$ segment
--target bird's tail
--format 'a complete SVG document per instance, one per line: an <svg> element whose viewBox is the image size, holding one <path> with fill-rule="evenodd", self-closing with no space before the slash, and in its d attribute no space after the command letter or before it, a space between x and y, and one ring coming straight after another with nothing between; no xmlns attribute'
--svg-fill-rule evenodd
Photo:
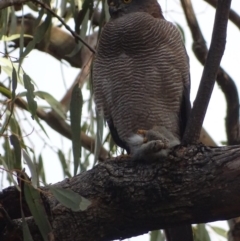
<svg viewBox="0 0 240 241"><path fill-rule="evenodd" d="M187 224L189 225L182 225L171 228L165 229L165 233L166 239L168 241L193 241L193 236L192 229L191 225Z"/></svg>

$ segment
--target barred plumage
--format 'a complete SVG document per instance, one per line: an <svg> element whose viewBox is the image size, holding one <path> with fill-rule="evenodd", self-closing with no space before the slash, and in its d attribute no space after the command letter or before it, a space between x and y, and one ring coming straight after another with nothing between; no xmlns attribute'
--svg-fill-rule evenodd
<svg viewBox="0 0 240 241"><path fill-rule="evenodd" d="M171 23L163 19L154 18L147 13L141 12L135 12L109 21L104 28L99 43L93 70L93 82L96 106L98 111L103 111L105 119L112 122L121 140L127 142L128 138L139 129L150 129L156 126L164 126L180 139L181 135L180 114L181 105L183 98L184 86L189 86L189 71L188 58L178 29Z"/></svg>

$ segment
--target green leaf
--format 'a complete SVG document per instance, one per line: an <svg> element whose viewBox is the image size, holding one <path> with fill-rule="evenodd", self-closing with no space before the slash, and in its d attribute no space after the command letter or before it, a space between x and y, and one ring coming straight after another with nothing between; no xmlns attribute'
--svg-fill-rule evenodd
<svg viewBox="0 0 240 241"><path fill-rule="evenodd" d="M21 159L22 155L21 150L21 146L18 136L15 135L15 134L11 134L13 135L10 135L10 141L13 147L14 147L15 161L16 161L15 165L14 165L16 169L21 170Z"/></svg>
<svg viewBox="0 0 240 241"><path fill-rule="evenodd" d="M196 226L195 235L195 240L198 241L211 241L210 238L210 237L206 229L206 225L204 224L199 224Z"/></svg>
<svg viewBox="0 0 240 241"><path fill-rule="evenodd" d="M22 209L21 207L22 224L23 234L23 240L26 241L33 241L33 239L28 226Z"/></svg>
<svg viewBox="0 0 240 241"><path fill-rule="evenodd" d="M104 9L105 20L108 21L110 18L110 14L109 13L107 0L104 0L104 5L103 3Z"/></svg>
<svg viewBox="0 0 240 241"><path fill-rule="evenodd" d="M83 18L81 22L81 20L76 22L76 28L80 28L79 27L81 23L81 28L80 37L84 40L86 36L86 34L88 27L89 13L89 9L86 9L85 13L84 11L83 13L84 7L81 11L81 13L84 17ZM82 48L83 44L81 41L78 41L78 43L71 52L72 53L70 53L65 56L69 57L72 57L77 54L80 50ZM76 32L78 32L77 30L79 29L75 29ZM87 4L86 7L88 7Z"/></svg>
<svg viewBox="0 0 240 241"><path fill-rule="evenodd" d="M27 94L26 94L29 110L30 111L32 115L32 118L33 120L36 114L37 106L37 102L33 99L35 98L34 93L34 85L32 83L31 79L28 75L24 73L23 76L24 86L27 91Z"/></svg>
<svg viewBox="0 0 240 241"><path fill-rule="evenodd" d="M12 41L20 38L22 36L20 34L14 34L9 36L3 35L2 38L0 40L6 42ZM23 36L25 38L33 38L33 36L25 34Z"/></svg>
<svg viewBox="0 0 240 241"><path fill-rule="evenodd" d="M219 235L225 238L227 238L227 230L223 229L223 228L210 225L208 225L213 231L214 229L214 233L215 232Z"/></svg>
<svg viewBox="0 0 240 241"><path fill-rule="evenodd" d="M72 142L73 151L74 163L74 175L76 175L80 164L81 152L81 141L80 137L81 131L81 119L82 109L83 99L81 90L77 84L73 89L70 104L70 118L71 122Z"/></svg>
<svg viewBox="0 0 240 241"><path fill-rule="evenodd" d="M66 176L70 178L71 177L72 177L69 171L69 167L68 166L64 155L62 151L60 150L58 150L58 156L62 166L64 178Z"/></svg>
<svg viewBox="0 0 240 241"><path fill-rule="evenodd" d="M12 99L14 102L16 94L15 93L17 86L17 73L14 67L12 69Z"/></svg>
<svg viewBox="0 0 240 241"><path fill-rule="evenodd" d="M37 43L40 43L43 38L44 38L45 34L51 23L51 19L52 17L50 13L47 13L47 17L46 18L42 23L41 25L37 27L35 34L34 32L33 40L29 42L25 49L25 51L20 55L21 61L32 51ZM42 8L39 13L39 15L36 21L36 23L40 22L44 13L44 11Z"/></svg>
<svg viewBox="0 0 240 241"><path fill-rule="evenodd" d="M12 78L13 68L18 69L19 67L19 65L10 61L9 59L0 57L0 65L3 71L11 78ZM21 68L18 72L17 77L17 79L19 83L23 84L23 79L22 81L23 72Z"/></svg>
<svg viewBox="0 0 240 241"><path fill-rule="evenodd" d="M38 171L39 175L41 178L43 183L46 185L46 179L44 170L43 165L43 161L41 153L38 158Z"/></svg>
<svg viewBox="0 0 240 241"><path fill-rule="evenodd" d="M0 40L2 36L5 35L6 35L8 28L8 24L5 23L8 23L10 11L10 8L3 8L5 9L1 9L0 16Z"/></svg>
<svg viewBox="0 0 240 241"><path fill-rule="evenodd" d="M50 190L54 196L60 203L73 211L82 211L86 210L91 203L89 200L81 196L77 193L69 189L64 189L56 187L50 186L49 187Z"/></svg>
<svg viewBox="0 0 240 241"><path fill-rule="evenodd" d="M21 191L21 190L14 178L6 163L4 159L0 156L0 159L4 167L7 171L7 175L11 181L18 190L20 193Z"/></svg>
<svg viewBox="0 0 240 241"><path fill-rule="evenodd" d="M22 151L23 158L26 162L28 166L31 173L31 181L34 188L37 188L38 186L38 178L35 164L34 163L28 154L23 148Z"/></svg>
<svg viewBox="0 0 240 241"><path fill-rule="evenodd" d="M150 241L164 241L165 240L164 236L161 231L162 230L153 230L155 231L151 231L150 236Z"/></svg>
<svg viewBox="0 0 240 241"><path fill-rule="evenodd" d="M15 133L16 135L20 137L20 139L22 139L21 136L22 138L22 133L18 122L15 118L13 114L10 119L9 124L11 132L11 133ZM23 140L20 141L23 142Z"/></svg>
<svg viewBox="0 0 240 241"><path fill-rule="evenodd" d="M48 241L49 234L52 232L52 229L47 217L47 215L43 206L39 191L33 188L32 186L25 182L24 185L24 193L25 199L36 223L39 229L44 240L44 241Z"/></svg>
<svg viewBox="0 0 240 241"><path fill-rule="evenodd" d="M37 91L33 93L35 94L35 95L45 100L53 109L56 113L64 119L66 118L66 117L61 104L50 94L46 92L42 91Z"/></svg>
<svg viewBox="0 0 240 241"><path fill-rule="evenodd" d="M9 98L13 97L12 96L12 94L10 90L2 86L0 86L0 93L3 94L3 95L8 97Z"/></svg>
<svg viewBox="0 0 240 241"><path fill-rule="evenodd" d="M35 119L36 121L42 130L48 138L49 138L49 137L46 131L41 123L41 122L36 114Z"/></svg>
<svg viewBox="0 0 240 241"><path fill-rule="evenodd" d="M95 165L98 159L99 155L102 145L103 131L104 123L103 116L98 115L98 112L97 115L97 131L95 141L94 158L94 163Z"/></svg>

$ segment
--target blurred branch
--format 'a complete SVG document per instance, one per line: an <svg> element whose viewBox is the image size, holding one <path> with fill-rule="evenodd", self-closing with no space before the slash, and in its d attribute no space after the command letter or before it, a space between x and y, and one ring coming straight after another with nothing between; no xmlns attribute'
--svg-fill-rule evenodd
<svg viewBox="0 0 240 241"><path fill-rule="evenodd" d="M216 10L215 21L213 30L212 39L209 52L207 56L203 73L201 80L199 89L193 107L187 126L185 133L184 132L183 142L188 143L194 143L198 141L203 122L212 92L220 63L225 48L226 36L227 25L231 0L221 0L223 1L218 1L218 5ZM187 17L189 11L187 7L191 6L191 0L181 0L182 5L186 16Z"/></svg>
<svg viewBox="0 0 240 241"><path fill-rule="evenodd" d="M63 119L53 111L47 113L41 109L39 108L38 107L36 114L39 118L45 121L50 127L63 136L71 140L71 138L72 138L70 125L66 123L64 119ZM94 153L95 141L94 139L88 136L83 132L81 132L81 142L83 147L92 153ZM19 97L15 99L15 104L19 107L25 110L28 110L28 103L21 98ZM103 161L109 156L107 150L105 150L102 146L98 159L99 161ZM6 95L7 94L1 93L4 95L8 98L12 98L11 97ZM0 85L7 89L1 82Z"/></svg>
<svg viewBox="0 0 240 241"><path fill-rule="evenodd" d="M69 31L76 40L81 42L93 53L97 52L86 42L74 31L65 23L63 19L59 16L46 4L45 3L38 0L32 0L32 2L39 4L41 7L45 9L49 12L60 21L65 28Z"/></svg>
<svg viewBox="0 0 240 241"><path fill-rule="evenodd" d="M61 23L72 35L75 39L77 41L79 41L83 43L91 52L95 53L95 50L85 41L75 32L65 23L63 19L59 16L46 4L45 3L38 0L31 0L32 2L37 4L41 6L41 7L45 9L52 14L52 16L56 17ZM17 5L26 3L29 0L15 0L11 1L7 0L1 0L0 3L0 10L9 6L11 6L15 4Z"/></svg>
<svg viewBox="0 0 240 241"><path fill-rule="evenodd" d="M0 3L0 10L6 8L10 6L17 5L26 4L24 3L28 2L32 0L1 0Z"/></svg>
<svg viewBox="0 0 240 241"><path fill-rule="evenodd" d="M68 62L72 66L77 68L81 68L85 64L88 59L88 56L90 56L91 52L87 47L83 45L81 49L72 56L68 55L76 48L77 44L74 38L67 32L56 26L52 26L50 30L49 36L45 36L41 42L35 46L35 49L49 54L59 60L64 60ZM28 35L34 35L35 29L35 22L36 18L29 14L24 16L24 33ZM98 34L97 32L93 32L93 33L85 38L85 42L86 42L94 48L97 44ZM15 34L20 34L22 30L21 19L19 18ZM31 39L29 38L24 38L24 46L25 48ZM15 40L13 48L19 48L19 40Z"/></svg>
<svg viewBox="0 0 240 241"><path fill-rule="evenodd" d="M92 60L93 54L89 52L88 56L87 53L84 59L86 63L84 64L81 70L71 86L66 93L60 102L63 107L65 111L66 112L67 112L69 108L72 91L75 85L78 83L80 89L83 85L85 83L88 78L87 78L90 72Z"/></svg>
<svg viewBox="0 0 240 241"><path fill-rule="evenodd" d="M229 16L229 20L231 20L240 30L240 17L234 10L230 9ZM212 6L216 8L217 4L217 1L219 0L203 0L208 3Z"/></svg>

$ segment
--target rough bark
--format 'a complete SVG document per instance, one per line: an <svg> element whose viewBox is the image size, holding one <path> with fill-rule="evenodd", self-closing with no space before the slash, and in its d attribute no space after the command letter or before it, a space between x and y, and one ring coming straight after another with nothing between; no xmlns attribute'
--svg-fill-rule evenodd
<svg viewBox="0 0 240 241"><path fill-rule="evenodd" d="M89 241L121 239L139 235L155 229L160 229L180 224L197 223L229 219L240 215L240 191L239 187L240 177L240 146L220 147L206 147L202 145L184 147L178 147L164 160L144 162L134 161L129 157L123 157L101 163L89 171L80 174L70 179L66 179L54 185L64 188L68 188L91 200L92 204L86 211L78 212L73 212L58 203L52 195L44 195L42 201L49 210L49 220L53 228L55 240L68 241L68 240ZM4 189L0 196L0 202L10 217L15 219L11 227L11 233L6 226L1 240L11 240L9 236L14 230L17 234L21 229L20 215L16 215L19 211L19 195L14 187ZM33 221L30 216L27 221L36 241L42 240ZM46 192L48 188L43 188Z"/></svg>

